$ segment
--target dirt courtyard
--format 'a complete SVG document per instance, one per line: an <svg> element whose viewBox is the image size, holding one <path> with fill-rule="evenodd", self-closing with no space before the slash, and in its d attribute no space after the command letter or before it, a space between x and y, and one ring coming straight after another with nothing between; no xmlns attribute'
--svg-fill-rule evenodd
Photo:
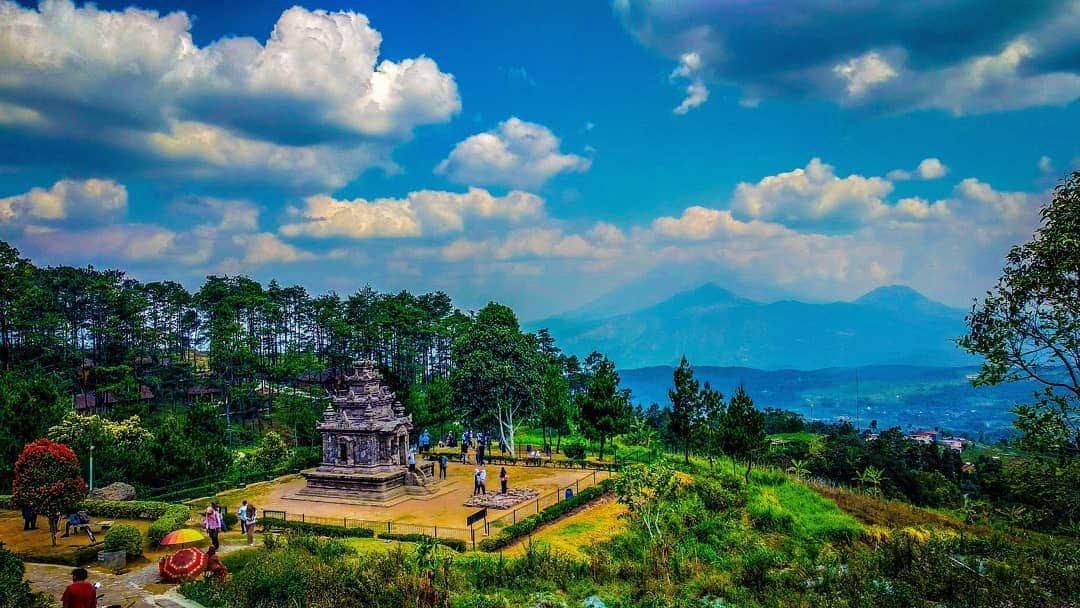
<svg viewBox="0 0 1080 608"><path fill-rule="evenodd" d="M466 528L466 518L478 509L463 505L473 495L473 473L476 466L450 462L446 480L442 481L437 494L430 497L411 497L387 507L350 504L294 497L306 484L301 476L289 476L270 482L218 494L218 501L233 513L244 499L253 503L259 511L272 510L322 517L360 519ZM559 469L525 466L506 466L510 487L530 487L544 495L556 490L563 491L568 487L573 488L578 479L588 478L588 483L582 480L581 487L592 484L592 471ZM501 466L487 466L487 491L492 494L498 491ZM597 480L607 479L608 473L597 472ZM490 509L489 516L497 517L500 511Z"/></svg>

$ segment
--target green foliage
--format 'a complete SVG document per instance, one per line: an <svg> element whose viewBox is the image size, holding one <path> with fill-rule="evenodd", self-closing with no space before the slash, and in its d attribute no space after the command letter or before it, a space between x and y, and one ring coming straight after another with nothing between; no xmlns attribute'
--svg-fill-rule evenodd
<svg viewBox="0 0 1080 608"><path fill-rule="evenodd" d="M999 281L981 303L976 303L967 318L969 332L958 340L959 346L984 359L981 370L975 381L975 385L992 385L1024 379L1037 381L1046 388L1032 403L1017 405L1015 426L1023 435L1022 444L1026 449L1075 455L1080 448L1080 352L1080 309L1076 305L1080 288L1080 170L1076 170L1059 183L1050 202L1041 209L1041 225L1030 242L1011 248Z"/></svg>
<svg viewBox="0 0 1080 608"><path fill-rule="evenodd" d="M126 551L128 556L141 556L143 553L143 538L139 529L134 526L126 524L120 524L111 528L106 535L104 541L104 546L106 551L118 551L122 550Z"/></svg>
<svg viewBox="0 0 1080 608"><path fill-rule="evenodd" d="M589 376L588 382L584 392L578 394L576 400L581 431L586 438L599 443L599 459L603 459L605 442L611 437L625 429L629 421L631 412L629 390L619 389L619 376L612 361L600 355L599 361Z"/></svg>
<svg viewBox="0 0 1080 608"><path fill-rule="evenodd" d="M47 370L33 369L22 370L10 368L0 368L0 488L9 488L12 482L12 475L16 460L26 444L44 436L51 425L58 423L68 409L58 384ZM7 245L0 241L0 256ZM6 348L8 343L6 339L0 349Z"/></svg>
<svg viewBox="0 0 1080 608"><path fill-rule="evenodd" d="M543 510L539 514L528 517L502 529L497 535L487 538L478 543L478 548L484 551L496 551L511 544L522 537L531 533L541 526L553 522L582 505L597 499L612 489L611 480L606 480L596 485L583 490L568 500L563 500Z"/></svg>
<svg viewBox="0 0 1080 608"><path fill-rule="evenodd" d="M264 527L269 527L301 531L311 534L323 536L334 537L372 538L376 535L370 528L355 527L348 527L286 520L264 516L261 521Z"/></svg>
<svg viewBox="0 0 1080 608"><path fill-rule="evenodd" d="M521 333L516 317L510 308L491 302L479 312L474 323L454 342L453 351L454 366L450 378L455 403L464 410L468 419L481 426L493 426L498 430L499 436L512 450L515 446L514 437L517 427L535 415L541 403L541 385L543 366L535 336Z"/></svg>
<svg viewBox="0 0 1080 608"><path fill-rule="evenodd" d="M700 384L694 377L693 369L684 355L678 368L673 372L673 380L674 388L669 390L668 394L672 404L668 424L668 430L671 435L682 447L685 462L689 463L689 452L693 437L694 429L700 415Z"/></svg>
<svg viewBox="0 0 1080 608"><path fill-rule="evenodd" d="M381 533L377 536L382 539L394 540L406 542L421 543L433 543L450 548L460 553L468 550L468 544L464 540L453 538L437 538L429 535L416 533L404 534Z"/></svg>
<svg viewBox="0 0 1080 608"><path fill-rule="evenodd" d="M675 470L663 460L650 465L631 464L623 468L613 481L613 488L619 503L626 506L631 520L642 525L650 538L657 538L663 535L665 517L670 509L670 503L681 487Z"/></svg>
<svg viewBox="0 0 1080 608"><path fill-rule="evenodd" d="M163 514L156 520L151 525L148 529L146 536L148 541L155 546L169 533L182 528L186 526L188 521L191 517L191 508L185 505L170 505Z"/></svg>
<svg viewBox="0 0 1080 608"><path fill-rule="evenodd" d="M566 457L572 460L583 460L586 456L587 449L584 443L577 441L569 442L563 446L562 451Z"/></svg>
<svg viewBox="0 0 1080 608"><path fill-rule="evenodd" d="M253 455L255 466L260 470L273 470L284 464L288 459L290 454L288 446L278 433L269 430L263 437L258 447L255 451Z"/></svg>
<svg viewBox="0 0 1080 608"><path fill-rule="evenodd" d="M0 548L0 606L16 608L50 608L54 605L52 599L46 594L33 592L28 582L24 580L25 568L23 561L11 551Z"/></svg>
<svg viewBox="0 0 1080 608"><path fill-rule="evenodd" d="M748 482L755 457L764 454L767 448L764 426L764 415L754 407L754 403L741 385L737 389L728 406L726 415L723 419L722 440L724 452L734 460L739 459L747 463L745 476Z"/></svg>

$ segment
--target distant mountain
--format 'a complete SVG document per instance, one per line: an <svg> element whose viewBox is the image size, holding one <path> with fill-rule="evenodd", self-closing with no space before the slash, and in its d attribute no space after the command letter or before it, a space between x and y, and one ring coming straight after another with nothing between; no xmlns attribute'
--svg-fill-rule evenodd
<svg viewBox="0 0 1080 608"><path fill-rule="evenodd" d="M706 284L637 310L600 317L593 306L587 315L566 314L529 325L534 329L546 326L564 351L584 356L595 349L610 356L622 369L675 364L684 353L695 365L739 366L760 369L815 369L872 365L916 365L949 367L975 364L976 360L959 350L951 341L963 333L965 312L933 301L906 286L879 287L852 302L808 303L790 300L763 303L743 298L715 284ZM629 307L623 298L622 309Z"/></svg>

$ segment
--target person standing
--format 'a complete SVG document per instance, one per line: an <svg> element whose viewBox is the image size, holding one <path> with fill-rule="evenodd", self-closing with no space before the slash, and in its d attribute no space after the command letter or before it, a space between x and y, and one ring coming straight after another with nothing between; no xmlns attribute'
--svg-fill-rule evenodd
<svg viewBox="0 0 1080 608"><path fill-rule="evenodd" d="M222 507L216 504L215 509L217 513L221 528L221 532L228 532L229 530L227 525L225 522L224 517L222 511Z"/></svg>
<svg viewBox="0 0 1080 608"><path fill-rule="evenodd" d="M71 573L73 582L66 588L61 597L61 604L63 608L97 608L97 590L87 581L88 573L85 568L75 568Z"/></svg>
<svg viewBox="0 0 1080 608"><path fill-rule="evenodd" d="M237 513L241 529L242 534L246 534L247 530L247 508L248 504L247 500L244 500L239 508Z"/></svg>
<svg viewBox="0 0 1080 608"><path fill-rule="evenodd" d="M204 526L211 540L212 544L216 549L220 547L219 536L221 525L220 516L216 502L211 502L204 513Z"/></svg>
<svg viewBox="0 0 1080 608"><path fill-rule="evenodd" d="M476 458L478 466L484 466L484 461L485 447L483 442L479 442L477 447L476 454Z"/></svg>
<svg viewBox="0 0 1080 608"><path fill-rule="evenodd" d="M480 469L478 465L474 470L474 491L473 496L479 495L480 483Z"/></svg>
<svg viewBox="0 0 1080 608"><path fill-rule="evenodd" d="M408 470L414 474L416 469L416 464L415 449L410 448L407 458Z"/></svg>
<svg viewBox="0 0 1080 608"><path fill-rule="evenodd" d="M448 464L448 460L447 456L443 453L440 457L439 465L440 463L440 479L446 479L446 476Z"/></svg>
<svg viewBox="0 0 1080 608"><path fill-rule="evenodd" d="M499 478L501 487L501 494L507 494L508 482L508 473L504 466L502 467Z"/></svg>
<svg viewBox="0 0 1080 608"><path fill-rule="evenodd" d="M254 535L257 517L256 509L253 504L247 504L245 512L246 512L246 517L247 525L246 529L247 539L247 546L254 546Z"/></svg>
<svg viewBox="0 0 1080 608"><path fill-rule="evenodd" d="M24 505L21 510L24 521L24 531L29 530L37 530L37 512L31 507L27 505Z"/></svg>
<svg viewBox="0 0 1080 608"><path fill-rule="evenodd" d="M461 464L466 465L467 463L468 446L467 442L463 440L461 443L460 451L461 457Z"/></svg>
<svg viewBox="0 0 1080 608"><path fill-rule="evenodd" d="M486 495L486 480L487 474L486 469L480 467L479 474L479 490L482 495Z"/></svg>

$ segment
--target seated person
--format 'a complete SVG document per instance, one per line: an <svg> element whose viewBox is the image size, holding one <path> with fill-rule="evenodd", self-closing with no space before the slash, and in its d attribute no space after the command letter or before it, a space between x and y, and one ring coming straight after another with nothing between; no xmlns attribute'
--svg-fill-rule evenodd
<svg viewBox="0 0 1080 608"><path fill-rule="evenodd" d="M62 537L69 537L71 528L89 524L90 523L89 514L85 511L72 512L66 516L65 532ZM88 533L89 535L89 530L87 528Z"/></svg>
<svg viewBox="0 0 1080 608"><path fill-rule="evenodd" d="M206 552L208 558L205 571L207 575L212 576L217 579L223 581L227 580L228 576L228 569L222 562L216 551L215 547L211 545Z"/></svg>

